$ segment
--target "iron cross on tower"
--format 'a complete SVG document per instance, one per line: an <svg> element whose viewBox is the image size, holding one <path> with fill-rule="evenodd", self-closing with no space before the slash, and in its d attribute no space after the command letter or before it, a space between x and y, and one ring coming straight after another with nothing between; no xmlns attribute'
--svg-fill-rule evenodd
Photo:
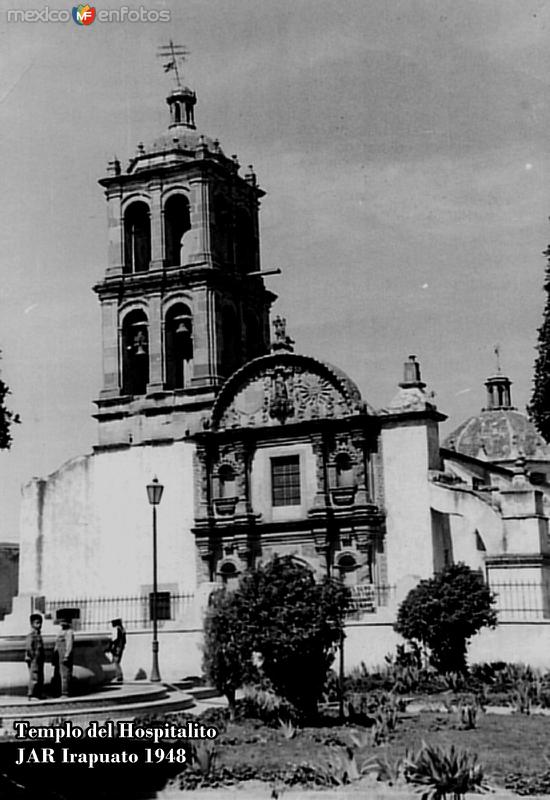
<svg viewBox="0 0 550 800"><path fill-rule="evenodd" d="M181 72L183 71L183 65L189 53L188 49L181 45L174 44L171 39L167 45L160 45L158 49L157 56L162 59L164 71L169 72L173 70L175 73L177 88L182 88Z"/></svg>

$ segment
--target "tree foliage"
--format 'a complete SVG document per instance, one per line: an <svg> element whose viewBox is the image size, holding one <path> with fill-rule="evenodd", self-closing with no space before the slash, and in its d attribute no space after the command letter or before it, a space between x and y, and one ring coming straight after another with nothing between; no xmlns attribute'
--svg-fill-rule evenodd
<svg viewBox="0 0 550 800"><path fill-rule="evenodd" d="M546 441L550 443L550 245L544 253L547 259L544 288L546 292L546 303L544 308L542 325L538 328L538 343L537 347L538 353L535 363L535 368L533 389L529 411L537 428Z"/></svg>
<svg viewBox="0 0 550 800"><path fill-rule="evenodd" d="M484 580L481 572L475 571L463 563L450 566L430 579L422 581L411 590L399 608L395 630L409 641L423 644L429 649L433 666L441 672L464 672L466 668L466 650L469 639L483 627L495 627L497 619L493 606L494 597Z"/></svg>
<svg viewBox="0 0 550 800"><path fill-rule="evenodd" d="M204 652L203 667L208 678L219 691L227 697L231 714L234 712L236 690L253 676L252 650L248 638L245 634L246 618L246 609L242 607L242 599L238 592L234 594L222 589L211 594L204 630Z"/></svg>
<svg viewBox="0 0 550 800"><path fill-rule="evenodd" d="M6 399L10 392L9 388L0 377L0 450L5 450L10 448L12 443L12 437L11 433L12 425L20 422L19 416L6 407Z"/></svg>
<svg viewBox="0 0 550 800"><path fill-rule="evenodd" d="M349 592L340 582L328 579L316 583L312 572L289 557L275 558L266 565L243 575L235 592L223 591L217 595L207 616L205 632L205 670L210 680L229 697L227 687L232 691L260 674L270 681L275 691L307 715L314 714L330 667L342 634ZM259 674L255 661L261 665Z"/></svg>

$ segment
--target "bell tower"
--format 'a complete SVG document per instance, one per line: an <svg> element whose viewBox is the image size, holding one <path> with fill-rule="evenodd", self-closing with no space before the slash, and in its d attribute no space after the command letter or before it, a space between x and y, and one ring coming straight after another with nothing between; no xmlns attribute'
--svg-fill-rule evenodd
<svg viewBox="0 0 550 800"><path fill-rule="evenodd" d="M94 287L102 308L103 386L96 401L100 448L178 439L199 428L222 382L245 362L269 351L269 310L275 296L266 289L260 273L258 212L263 192L250 165L243 176L236 156L226 157L217 140L198 133L195 122L196 94L178 80L178 86L168 95L169 117L167 129L149 145L139 144L125 171L117 159L109 163L107 176L99 180L107 198L109 245L107 266L103 280Z"/></svg>

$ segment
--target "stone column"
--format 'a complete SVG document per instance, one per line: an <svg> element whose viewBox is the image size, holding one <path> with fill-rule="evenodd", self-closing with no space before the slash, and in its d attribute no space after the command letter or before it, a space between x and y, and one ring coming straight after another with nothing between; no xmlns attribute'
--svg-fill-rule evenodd
<svg viewBox="0 0 550 800"><path fill-rule="evenodd" d="M366 505L369 501L369 492L367 472L367 457L365 436L363 432L354 432L352 435L352 443L355 453L355 477L357 488L355 500L355 505Z"/></svg>
<svg viewBox="0 0 550 800"><path fill-rule="evenodd" d="M119 394L120 388L119 350L118 331L118 303L116 298L109 298L101 302L102 345L103 365L103 387L100 393L100 399L110 398Z"/></svg>
<svg viewBox="0 0 550 800"><path fill-rule="evenodd" d="M147 393L152 393L158 391L162 391L164 386L163 341L163 328L161 316L161 298L160 293L150 294L148 303L149 313L149 382L147 388Z"/></svg>
<svg viewBox="0 0 550 800"><path fill-rule="evenodd" d="M193 323L193 371L192 386L212 386L218 384L216 344L217 338L215 304L215 294L207 285L193 287L193 306L194 310Z"/></svg>
<svg viewBox="0 0 550 800"><path fill-rule="evenodd" d="M194 241L195 252L189 254L189 264L205 263L211 264L212 260L211 247L211 232L210 228L211 222L210 188L208 177L202 173L189 180L192 194L191 213L191 228L195 232Z"/></svg>
<svg viewBox="0 0 550 800"><path fill-rule="evenodd" d="M162 186L160 181L151 181L149 187L151 198L150 223L151 225L151 269L162 269L164 265L164 217L161 196Z"/></svg>
<svg viewBox="0 0 550 800"><path fill-rule="evenodd" d="M106 273L106 277L110 277L122 274L124 262L124 226L121 208L122 191L121 187L115 187L110 189L107 195L108 235L108 256Z"/></svg>

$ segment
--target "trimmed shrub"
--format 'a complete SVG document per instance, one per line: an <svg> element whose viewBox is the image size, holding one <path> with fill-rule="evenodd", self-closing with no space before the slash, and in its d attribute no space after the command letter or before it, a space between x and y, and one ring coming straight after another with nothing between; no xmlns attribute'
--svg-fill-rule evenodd
<svg viewBox="0 0 550 800"><path fill-rule="evenodd" d="M393 628L408 641L422 644L429 650L431 664L441 673L466 673L466 653L468 640L483 627L494 627L497 621L493 595L485 583L481 572L475 571L462 562L448 567L430 579L422 581L411 590L399 608L397 622Z"/></svg>

